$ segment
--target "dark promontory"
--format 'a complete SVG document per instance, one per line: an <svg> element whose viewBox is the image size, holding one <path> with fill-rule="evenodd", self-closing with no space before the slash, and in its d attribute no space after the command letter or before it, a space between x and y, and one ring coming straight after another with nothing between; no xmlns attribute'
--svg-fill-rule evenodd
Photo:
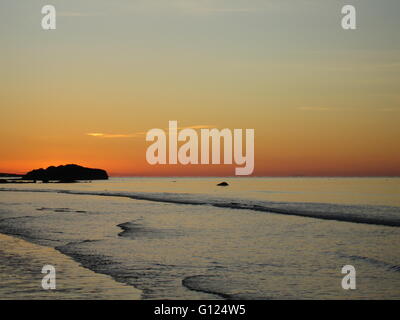
<svg viewBox="0 0 400 320"><path fill-rule="evenodd" d="M30 171L26 175L22 176L22 180L36 180L49 181L72 182L78 180L103 180L108 179L108 175L106 171L101 169L95 169L83 167L75 164L56 166L51 166L46 169L42 169L42 168Z"/></svg>

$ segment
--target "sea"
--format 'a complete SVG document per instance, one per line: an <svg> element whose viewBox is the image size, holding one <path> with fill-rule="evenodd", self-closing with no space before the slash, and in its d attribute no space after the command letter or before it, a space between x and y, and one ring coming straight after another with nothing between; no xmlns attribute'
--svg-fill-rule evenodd
<svg viewBox="0 0 400 320"><path fill-rule="evenodd" d="M370 178L290 177L286 178L264 177L239 178L235 177L183 177L153 178L132 177L77 183L0 184L0 299L226 299L230 300L309 299L400 299L400 178ZM44 290L41 284L44 276L41 269L45 265L53 265L56 271L56 290ZM349 265L354 267L356 289L344 289L342 268ZM217 186L224 180L229 186Z"/></svg>

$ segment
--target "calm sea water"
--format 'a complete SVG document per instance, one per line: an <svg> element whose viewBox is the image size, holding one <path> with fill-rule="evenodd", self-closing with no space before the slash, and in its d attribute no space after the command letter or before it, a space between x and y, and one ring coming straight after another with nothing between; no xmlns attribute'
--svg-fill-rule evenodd
<svg viewBox="0 0 400 320"><path fill-rule="evenodd" d="M107 181L73 184L10 184L0 187L0 233L18 237L44 250L31 249L19 252L20 245L11 246L6 253L0 252L2 265L7 258L7 267L0 268L0 278L5 278L16 263L21 269L14 280L20 288L32 286L32 277L23 277L24 267L30 263L5 257L28 256L32 251L37 261L62 267L67 263L59 254L91 271L80 284L80 276L64 282L57 289L61 298L88 298L88 283L97 283L99 276L107 276L114 284L98 288L94 297L120 298L124 295L129 296L126 286L140 290L140 297L144 299L317 299L349 298L400 299L400 179L395 178L114 178ZM341 268L349 263L357 270L357 290L343 290ZM0 298L25 297L20 291L7 290L6 284L0 291ZM225 180L230 184L227 188L215 185ZM9 239L0 240L9 247Z"/></svg>

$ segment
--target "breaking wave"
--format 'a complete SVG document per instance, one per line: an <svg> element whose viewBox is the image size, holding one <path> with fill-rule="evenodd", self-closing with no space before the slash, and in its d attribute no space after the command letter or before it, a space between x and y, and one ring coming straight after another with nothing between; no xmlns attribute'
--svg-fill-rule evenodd
<svg viewBox="0 0 400 320"><path fill-rule="evenodd" d="M395 227L400 227L400 207L371 205L348 205L325 203L282 202L270 201L249 200L243 199L216 198L209 195L203 194L167 193L135 192L95 191L90 191L35 189L0 188L0 191L25 192L47 192L84 195L124 197L141 200L179 204L194 205L205 205L223 208L252 210L262 212L307 217L319 219L333 220L356 223L370 224Z"/></svg>

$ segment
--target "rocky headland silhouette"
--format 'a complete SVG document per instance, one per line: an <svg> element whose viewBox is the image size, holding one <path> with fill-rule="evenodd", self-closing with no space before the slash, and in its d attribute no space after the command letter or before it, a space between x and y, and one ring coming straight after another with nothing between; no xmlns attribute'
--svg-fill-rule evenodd
<svg viewBox="0 0 400 320"><path fill-rule="evenodd" d="M51 166L46 169L41 168L33 170L22 176L20 180L32 180L34 181L39 180L45 182L53 181L64 182L75 182L79 180L104 180L108 179L108 175L106 171L102 169L98 169L90 168L85 167L74 164L66 164L68 165Z"/></svg>

